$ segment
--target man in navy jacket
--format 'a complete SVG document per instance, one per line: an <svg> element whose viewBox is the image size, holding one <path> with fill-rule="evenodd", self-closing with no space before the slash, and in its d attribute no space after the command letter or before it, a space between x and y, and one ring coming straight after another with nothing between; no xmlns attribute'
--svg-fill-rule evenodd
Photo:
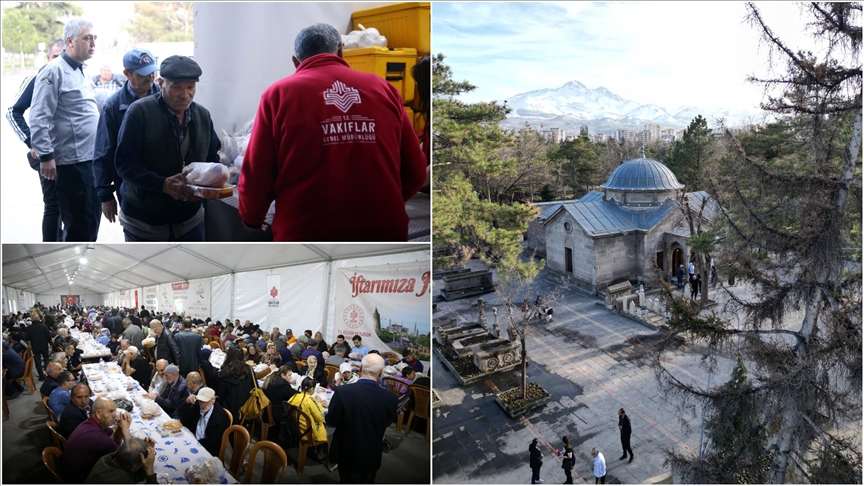
<svg viewBox="0 0 864 486"><path fill-rule="evenodd" d="M396 396L383 389L378 385L385 363L383 358L376 354L367 354L362 361L358 381L352 385L338 387L331 400L326 420L328 425L335 427L331 450L331 461L339 464L340 481L343 483L372 484L381 465L384 433L396 417L398 400Z"/></svg>
<svg viewBox="0 0 864 486"><path fill-rule="evenodd" d="M119 190L122 181L115 168L114 158L117 147L119 130L124 116L130 105L137 100L160 92L160 87L154 83L155 75L158 68L150 51L135 48L123 55L124 73L127 80L122 88L111 95L103 104L99 120L95 145L93 169L96 191L101 203L102 213L111 223L115 222L118 211L118 199L122 204L122 195ZM117 191L117 201L113 196Z"/></svg>

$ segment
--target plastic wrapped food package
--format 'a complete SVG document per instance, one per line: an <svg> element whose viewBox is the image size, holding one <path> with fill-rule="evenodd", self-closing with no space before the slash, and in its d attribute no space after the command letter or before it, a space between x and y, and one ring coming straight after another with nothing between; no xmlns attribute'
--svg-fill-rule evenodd
<svg viewBox="0 0 864 486"><path fill-rule="evenodd" d="M222 129L222 135L220 139L222 146L218 153L220 157L220 162L226 166L233 166L239 169L242 163L245 152L251 136L252 128L254 125L254 118L245 124L238 130L235 124L232 128L232 134Z"/></svg>
<svg viewBox="0 0 864 486"><path fill-rule="evenodd" d="M232 173L229 168L219 163L198 162L194 162L187 165L185 170L186 174L186 180L187 184L208 188L220 188L227 183Z"/></svg>

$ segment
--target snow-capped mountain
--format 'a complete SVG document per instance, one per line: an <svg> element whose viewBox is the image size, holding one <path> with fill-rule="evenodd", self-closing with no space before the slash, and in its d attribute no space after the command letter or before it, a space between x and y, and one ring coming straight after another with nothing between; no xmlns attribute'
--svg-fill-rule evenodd
<svg viewBox="0 0 864 486"><path fill-rule="evenodd" d="M587 125L592 133L610 133L617 129L642 130L646 124L655 123L664 128L685 128L700 113L712 125L716 118L722 117L729 123L736 123L740 120L757 117L759 113L733 113L724 109L689 106L682 106L672 110L668 110L655 104L645 104L625 99L603 87L589 89L581 82L574 80L566 83L559 88L535 90L513 96L507 100L507 105L512 110L503 125L509 128L519 128L527 122L533 126L558 127L563 128L569 133L576 133L582 125Z"/></svg>

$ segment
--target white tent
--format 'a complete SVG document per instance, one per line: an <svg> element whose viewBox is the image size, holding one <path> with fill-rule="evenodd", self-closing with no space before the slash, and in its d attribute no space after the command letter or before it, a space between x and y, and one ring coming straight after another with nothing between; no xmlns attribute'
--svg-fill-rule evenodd
<svg viewBox="0 0 864 486"><path fill-rule="evenodd" d="M192 317L250 320L268 329L277 324L282 329L322 331L328 341L333 339L336 292L336 282L332 276L341 268L412 264L431 269L431 256L428 244L268 244L106 244L2 245L3 313L22 311L37 302L47 305L58 305L76 297L84 305L108 305L140 308L142 304L151 310L184 312ZM273 288L278 288L274 307Z"/></svg>

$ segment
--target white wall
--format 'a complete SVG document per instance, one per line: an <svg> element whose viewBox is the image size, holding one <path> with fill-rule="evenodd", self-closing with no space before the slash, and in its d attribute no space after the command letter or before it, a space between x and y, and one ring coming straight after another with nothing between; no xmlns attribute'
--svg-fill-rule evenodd
<svg viewBox="0 0 864 486"><path fill-rule="evenodd" d="M195 58L203 72L197 88L195 100L211 112L217 133L224 129L230 133L234 123L239 128L254 117L263 91L276 81L293 73L295 69L291 60L295 36L304 28L319 22L333 25L342 35L352 31L351 14L355 11L383 5L390 2L300 3L199 3L195 2Z"/></svg>

